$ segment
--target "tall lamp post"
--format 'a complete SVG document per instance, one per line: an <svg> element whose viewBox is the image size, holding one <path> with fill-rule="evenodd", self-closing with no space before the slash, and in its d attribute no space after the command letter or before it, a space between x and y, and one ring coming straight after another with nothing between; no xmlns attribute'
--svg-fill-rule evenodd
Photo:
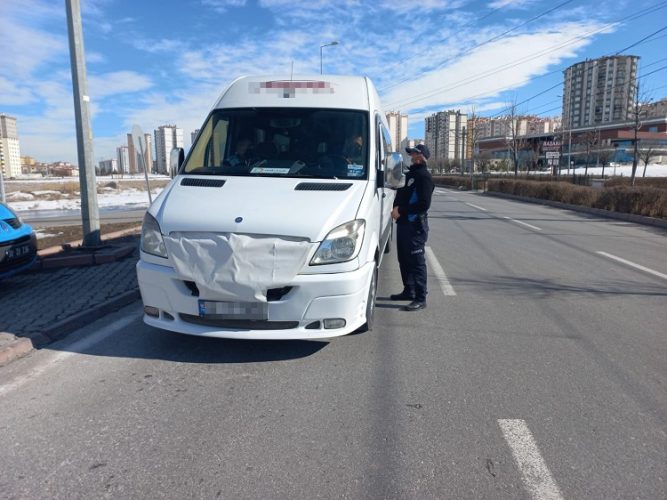
<svg viewBox="0 0 667 500"><path fill-rule="evenodd" d="M572 117L571 115L572 111L571 106L572 90L571 85L568 94L567 122L568 136L568 142L567 165L567 174L569 174L570 167L572 163L571 158L571 141L572 137L571 135L572 121ZM565 96L558 95L558 97L564 98ZM563 122L562 126L566 125Z"/></svg>
<svg viewBox="0 0 667 500"><path fill-rule="evenodd" d="M338 45L338 41L334 41L329 43L321 45L320 48L320 74L323 74L323 48L325 47Z"/></svg>

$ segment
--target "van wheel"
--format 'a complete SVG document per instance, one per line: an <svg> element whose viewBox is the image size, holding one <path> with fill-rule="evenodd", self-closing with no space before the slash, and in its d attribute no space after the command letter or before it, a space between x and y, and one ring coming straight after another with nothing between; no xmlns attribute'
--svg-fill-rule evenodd
<svg viewBox="0 0 667 500"><path fill-rule="evenodd" d="M375 303L376 299L377 287L378 269L376 264L374 269L370 284L369 289L366 307L366 323L356 331L359 333L370 331L373 329L374 319Z"/></svg>

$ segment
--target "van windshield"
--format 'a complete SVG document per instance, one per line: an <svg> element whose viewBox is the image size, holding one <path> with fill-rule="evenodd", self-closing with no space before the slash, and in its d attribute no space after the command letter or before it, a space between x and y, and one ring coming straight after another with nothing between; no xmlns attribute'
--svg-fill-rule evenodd
<svg viewBox="0 0 667 500"><path fill-rule="evenodd" d="M181 174L240 176L301 177L356 180L368 178L368 114L364 111L299 108L252 108L215 110L206 122L181 170Z"/></svg>

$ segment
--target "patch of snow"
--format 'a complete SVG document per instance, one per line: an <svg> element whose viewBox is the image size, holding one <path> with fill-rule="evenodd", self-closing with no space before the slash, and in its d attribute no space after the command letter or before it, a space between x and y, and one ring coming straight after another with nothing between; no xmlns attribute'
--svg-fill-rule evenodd
<svg viewBox="0 0 667 500"><path fill-rule="evenodd" d="M632 165L624 164L620 165L605 166L605 177L621 176L624 177L631 177L632 173ZM646 171L646 177L667 177L667 165L655 164L648 164ZM602 176L602 167L588 167L588 175ZM635 176L640 179L643 175L644 167L641 163L637 168ZM577 175L583 175L585 171L585 167L579 167L574 170ZM561 170L561 174L566 174L567 169Z"/></svg>
<svg viewBox="0 0 667 500"><path fill-rule="evenodd" d="M34 195L30 193L26 193L18 191L19 192L8 193L6 196L7 201L10 202L14 202L34 200L35 196Z"/></svg>
<svg viewBox="0 0 667 500"><path fill-rule="evenodd" d="M148 196L145 191L129 190L124 190L119 192L98 194L98 205L100 208L135 207L137 208L148 207ZM8 201L13 201L10 205L12 209L18 212L30 210L80 210L81 204L81 199L40 200L22 201L16 201L10 200L8 194ZM162 190L162 188L156 188L151 190L154 200Z"/></svg>
<svg viewBox="0 0 667 500"><path fill-rule="evenodd" d="M38 229L34 231L36 235L37 239L40 239L52 237L56 237L61 235L65 233L60 232L53 234L51 233L47 233L41 232L45 230L43 229Z"/></svg>

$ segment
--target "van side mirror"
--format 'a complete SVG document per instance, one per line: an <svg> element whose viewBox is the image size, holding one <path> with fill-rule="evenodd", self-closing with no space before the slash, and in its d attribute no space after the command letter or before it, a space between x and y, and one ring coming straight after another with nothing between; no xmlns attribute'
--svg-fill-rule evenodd
<svg viewBox="0 0 667 500"><path fill-rule="evenodd" d="M385 165L385 187L393 189L398 189L404 186L405 176L403 173L403 159L401 154L394 152L395 153L390 153L386 156Z"/></svg>
<svg viewBox="0 0 667 500"><path fill-rule="evenodd" d="M170 153L169 168L170 172L169 173L171 178L174 178L177 174L180 168L184 161L184 152L183 148L173 148Z"/></svg>

